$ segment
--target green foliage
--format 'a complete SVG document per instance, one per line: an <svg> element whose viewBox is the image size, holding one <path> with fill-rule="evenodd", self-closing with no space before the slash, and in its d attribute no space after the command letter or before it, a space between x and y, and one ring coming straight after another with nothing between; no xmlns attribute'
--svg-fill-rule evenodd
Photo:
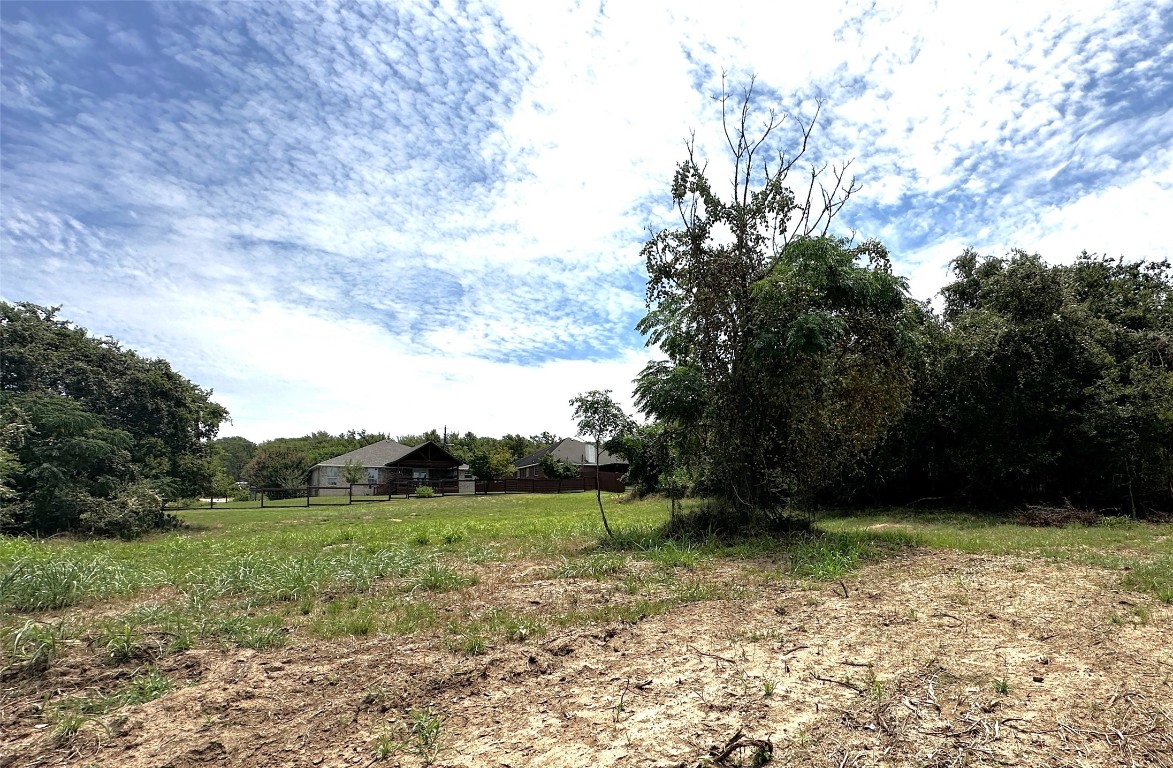
<svg viewBox="0 0 1173 768"><path fill-rule="evenodd" d="M145 655L147 651L145 638L135 621L124 620L111 620L104 623L94 643L95 647L112 661L118 663L128 661Z"/></svg>
<svg viewBox="0 0 1173 768"><path fill-rule="evenodd" d="M512 465L513 458L507 449L501 448L478 450L468 459L469 469L478 480L487 481L512 473L514 469Z"/></svg>
<svg viewBox="0 0 1173 768"><path fill-rule="evenodd" d="M307 468L329 459L389 438L384 433L369 433L364 430L352 430L336 435L323 431L317 431L301 437L293 438L278 438L260 443L259 449L289 449L304 456ZM246 471L242 471L242 479L248 479Z"/></svg>
<svg viewBox="0 0 1173 768"><path fill-rule="evenodd" d="M435 495L434 488L424 485L416 487L415 496L419 498L433 498Z"/></svg>
<svg viewBox="0 0 1173 768"><path fill-rule="evenodd" d="M47 669L53 661L64 653L66 644L71 637L69 628L63 620L56 623L27 621L22 625L0 631L0 640L2 644L4 656L16 663L25 671L33 674L40 673Z"/></svg>
<svg viewBox="0 0 1173 768"><path fill-rule="evenodd" d="M631 429L632 421L611 398L611 390L593 390L570 399L570 404L573 408L573 417L576 421L579 434L588 435L594 438L596 449L596 462L603 446ZM597 502L604 527L609 537L613 535L603 507L598 472L595 473Z"/></svg>
<svg viewBox="0 0 1173 768"><path fill-rule="evenodd" d="M569 479L578 478L581 474L579 466L571 462L561 460L557 458L550 452L541 458L540 466L544 476L551 479Z"/></svg>
<svg viewBox="0 0 1173 768"><path fill-rule="evenodd" d="M243 470L255 453L257 446L246 438L238 436L230 436L216 439L212 443L213 458L226 477L233 483L244 479Z"/></svg>
<svg viewBox="0 0 1173 768"><path fill-rule="evenodd" d="M967 249L953 264L954 281L943 289L944 312L928 345L916 381L916 403L881 454L872 486L880 496L893 499L938 496L1003 506L1025 503L1068 504L1135 515L1173 508L1173 355L1168 344L1173 332L1173 271L1167 262L1126 262L1082 254L1072 265L1046 265L1039 256L1016 251L1007 258L987 258Z"/></svg>
<svg viewBox="0 0 1173 768"><path fill-rule="evenodd" d="M5 528L47 535L62 530L80 529L100 535L133 537L169 522L161 511L161 501L149 484L132 482L139 470L131 461L132 437L124 431L106 428L98 416L85 410L76 400L56 395L0 395L0 411L10 427L8 447L16 467L7 479L16 498L6 502L0 521Z"/></svg>
<svg viewBox="0 0 1173 768"><path fill-rule="evenodd" d="M145 359L110 338L100 339L89 336L86 331L56 317L57 310L26 303L11 304L0 302L0 390L3 394L65 399L97 418L103 428L129 436L122 447L137 477L173 488L176 495L194 495L208 490L214 468L210 444L228 411L210 400L210 393L173 371L167 361Z"/></svg>
<svg viewBox="0 0 1173 768"><path fill-rule="evenodd" d="M343 464L342 473L344 478L348 484L355 484L366 481L367 476L367 470L362 464L356 461L348 460Z"/></svg>
<svg viewBox="0 0 1173 768"><path fill-rule="evenodd" d="M897 421L911 400L911 373L923 311L907 298L904 282L890 273L887 254L877 243L849 246L844 240L796 238L778 253L747 252L737 258L745 283L729 284L728 276L689 265L688 254L665 254L653 240L648 249L651 307L640 327L671 356L647 365L636 384L636 405L660 422L657 430L645 430L626 451L639 461L645 484L657 468L656 485L667 483L675 493L692 488L726 501L734 515L757 516L813 496L864 457Z"/></svg>
<svg viewBox="0 0 1173 768"><path fill-rule="evenodd" d="M266 443L259 448L244 470L244 476L252 485L258 487L291 489L304 486L307 480L307 475L312 465L309 457L300 449L287 445Z"/></svg>
<svg viewBox="0 0 1173 768"><path fill-rule="evenodd" d="M132 539L151 531L180 525L178 519L162 512L162 499L149 484L140 482L126 486L108 501L93 498L80 513L77 526L83 531L94 535Z"/></svg>
<svg viewBox="0 0 1173 768"><path fill-rule="evenodd" d="M469 464L477 453L493 454L503 450L508 456L508 464L545 446L559 441L559 437L548 432L527 437L520 434L507 434L500 438L479 436L472 432L459 433L455 430L448 430L446 448L456 457ZM430 440L438 445L444 445L444 436L435 428L419 434L396 437L397 442L410 446L420 445Z"/></svg>
<svg viewBox="0 0 1173 768"><path fill-rule="evenodd" d="M733 191L729 199L717 195L692 145L673 179L671 192L682 224L656 233L643 249L648 273L647 314L637 326L668 358L648 364L636 382L636 404L661 425L659 433L647 433L627 450L641 457L644 484L666 480L676 497L685 488L721 499L732 516L771 515L831 484L844 469L865 456L906 408L910 394L909 366L920 309L908 298L904 281L892 275L886 250L874 241L856 245L827 234L832 220L856 188L841 169L830 168L831 179L817 205L822 170L812 167L804 201L788 185L787 178L805 153L815 122L798 123L797 150L788 153L776 140L784 119L769 111L762 134L752 135L746 127L754 120L751 85L735 111L723 111L732 164ZM722 107L732 106L725 92Z"/></svg>
<svg viewBox="0 0 1173 768"><path fill-rule="evenodd" d="M71 529L104 536L133 537L175 522L161 512L160 490L175 493L207 490L214 474L208 443L227 411L209 400L210 394L173 372L164 360L145 360L110 339L99 340L55 317L56 310L33 305L0 303L0 347L4 348L0 376L0 529L47 534Z"/></svg>
<svg viewBox="0 0 1173 768"><path fill-rule="evenodd" d="M628 470L625 477L625 483L639 494L644 495L661 490L661 478L666 472L670 472L673 465L672 454L672 441L665 422L659 421L644 425L633 424L630 429L608 441L604 446L607 451L628 461Z"/></svg>

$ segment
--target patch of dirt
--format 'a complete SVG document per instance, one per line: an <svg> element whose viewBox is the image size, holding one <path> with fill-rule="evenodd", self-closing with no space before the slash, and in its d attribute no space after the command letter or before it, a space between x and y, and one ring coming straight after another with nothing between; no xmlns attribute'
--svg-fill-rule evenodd
<svg viewBox="0 0 1173 768"><path fill-rule="evenodd" d="M64 660L40 680L9 685L0 699L0 764L176 768L204 766L415 766L432 757L444 766L693 766L724 751L736 734L773 745L773 765L880 766L1010 765L1173 766L1173 651L1167 638L1171 606L1116 588L1114 573L1080 566L946 552L916 552L867 567L846 581L808 589L778 577L768 561L721 562L703 576L742 585L750 597L689 604L641 622L559 630L527 643L497 645L481 656L466 657L447 649L440 635L304 641L273 651L192 651L165 659L159 666L179 687L159 700L125 709L82 731L69 749L53 747L40 705L45 694L105 685L97 676L113 670ZM579 606L617 597L612 583L558 579L529 562L500 567L458 598L464 608L563 606L570 592ZM411 718L429 710L443 720L437 740L411 736ZM750 750L733 750L725 760L750 759Z"/></svg>

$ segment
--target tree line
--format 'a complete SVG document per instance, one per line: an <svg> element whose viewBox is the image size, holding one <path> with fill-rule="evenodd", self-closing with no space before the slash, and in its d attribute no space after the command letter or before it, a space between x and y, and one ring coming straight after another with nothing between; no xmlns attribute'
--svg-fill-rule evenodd
<svg viewBox="0 0 1173 768"><path fill-rule="evenodd" d="M912 298L882 243L833 235L829 226L857 187L841 167L814 166L793 185L790 180L807 149L815 121L799 122L790 142L777 141L785 117L765 112L760 133L752 129L752 86L737 103L721 95L732 185L724 195L710 182L709 164L690 146L670 185L679 224L654 233L643 249L647 271L646 314L637 327L665 357L648 364L635 382L635 401L648 423L611 430L609 448L630 460L629 481L646 491L709 497L724 520L774 517L811 504L907 504L920 501L1006 507L1034 503L1069 504L1139 516L1173 511L1173 272L1168 261L1114 259L1082 252L1071 264L1049 264L1036 254L1017 251L989 257L967 249L951 262L950 281L939 294L940 310Z"/></svg>
<svg viewBox="0 0 1173 768"><path fill-rule="evenodd" d="M352 430L336 435L321 431L295 438L277 438L256 444L242 437L223 437L212 442L212 454L217 465L217 480L215 487L220 495L232 495L235 482L245 482L255 487L290 488L305 486L310 468L320 462L389 438L408 446L417 446L429 441L445 447L453 456L470 465L470 470L479 478L499 477L511 473L513 462L561 439L548 431L534 435L508 434L500 438L477 435L473 432L441 431L433 429L418 434L407 434L392 438L383 433L369 433L364 430ZM366 472L355 470L346 478L348 482L366 482Z"/></svg>

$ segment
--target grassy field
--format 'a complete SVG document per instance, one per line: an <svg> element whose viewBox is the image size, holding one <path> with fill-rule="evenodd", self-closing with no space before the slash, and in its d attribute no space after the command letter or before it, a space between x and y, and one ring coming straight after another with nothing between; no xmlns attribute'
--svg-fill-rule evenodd
<svg viewBox="0 0 1173 768"><path fill-rule="evenodd" d="M666 506L661 500L607 501L616 539L603 537L593 495L422 498L334 507L199 510L181 513L187 528L133 542L0 538L0 629L5 679L22 680L46 702L40 710L57 749L68 747L88 725L171 693L177 683L162 671L164 661L197 649L272 651L294 644L380 637L420 638L458 657L476 657L513 644L523 647L564 631L618 623L628 626L700 603L736 604L773 583L818 591L819 585L840 583L866 564L929 550L1009 557L1007 568L1026 570L1028 561L1095 568L1120 589L1173 603L1173 526L1111 520L1095 526L1032 528L985 516L901 510L817 516L815 532L780 536L665 536ZM54 694L41 691L36 681L67 663L90 669L125 666L116 683ZM1145 620L1138 608L1118 616L1120 622ZM557 588L557 602L533 594ZM527 600L509 597L524 587Z"/></svg>

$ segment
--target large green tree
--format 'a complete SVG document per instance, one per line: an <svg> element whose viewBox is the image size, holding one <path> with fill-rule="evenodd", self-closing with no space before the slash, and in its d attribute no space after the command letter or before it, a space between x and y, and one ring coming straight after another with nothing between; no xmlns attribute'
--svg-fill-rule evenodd
<svg viewBox="0 0 1173 768"><path fill-rule="evenodd" d="M220 468L226 476L234 482L242 479L244 468L251 459L257 448L256 444L243 437L237 436L229 436L216 439L213 443L213 455Z"/></svg>
<svg viewBox="0 0 1173 768"><path fill-rule="evenodd" d="M488 492L488 485L494 479L505 475L513 471L512 458L508 450L503 447L490 447L476 450L468 460L469 469L477 479L486 482L486 495Z"/></svg>
<svg viewBox="0 0 1173 768"><path fill-rule="evenodd" d="M752 85L730 111L728 93L721 96L733 186L724 197L711 184L707 164L691 144L672 181L671 192L680 224L657 232L643 249L648 271L647 314L638 327L667 357L647 365L636 385L636 405L661 423L675 448L660 455L677 457L667 473L676 479L685 468L695 489L717 497L739 515L751 516L780 510L792 500L812 493L867 452L907 405L910 385L907 371L921 309L908 298L904 281L892 275L887 252L876 242L856 244L828 234L831 223L856 188L843 167L812 167L806 175L801 196L789 184L808 148L816 120L797 123L791 151L781 147L778 132L788 123L772 111L762 116L762 130L754 132Z"/></svg>
<svg viewBox="0 0 1173 768"><path fill-rule="evenodd" d="M9 489L0 509L0 528L44 534L79 529L103 535L135 536L169 521L161 510L161 499L136 480L137 470L132 461L133 439L129 433L105 426L101 418L85 410L74 398L44 393L22 394L0 393L0 417L6 425L3 436L9 460L5 482Z"/></svg>
<svg viewBox="0 0 1173 768"><path fill-rule="evenodd" d="M292 446L275 441L260 446L244 470L243 475L248 482L255 487L274 489L297 489L306 485L312 464L304 451ZM273 490L270 497L277 498L287 495Z"/></svg>
<svg viewBox="0 0 1173 768"><path fill-rule="evenodd" d="M985 257L968 249L952 263L953 281L942 290L944 309L917 377L915 403L884 449L871 485L884 500L905 501L927 496L1001 506L1031 502L1070 503L1136 514L1173 507L1173 272L1167 262L1128 262L1083 254L1070 265L1048 265L1037 255L1016 251L1005 257Z"/></svg>
<svg viewBox="0 0 1173 768"><path fill-rule="evenodd" d="M175 372L166 360L144 358L110 338L94 338L85 330L57 317L58 308L47 308L28 303L0 303L0 393L64 396L101 420L104 426L130 435L129 458L138 476L175 495L194 495L208 490L215 470L210 443L228 412L210 399L212 394Z"/></svg>

